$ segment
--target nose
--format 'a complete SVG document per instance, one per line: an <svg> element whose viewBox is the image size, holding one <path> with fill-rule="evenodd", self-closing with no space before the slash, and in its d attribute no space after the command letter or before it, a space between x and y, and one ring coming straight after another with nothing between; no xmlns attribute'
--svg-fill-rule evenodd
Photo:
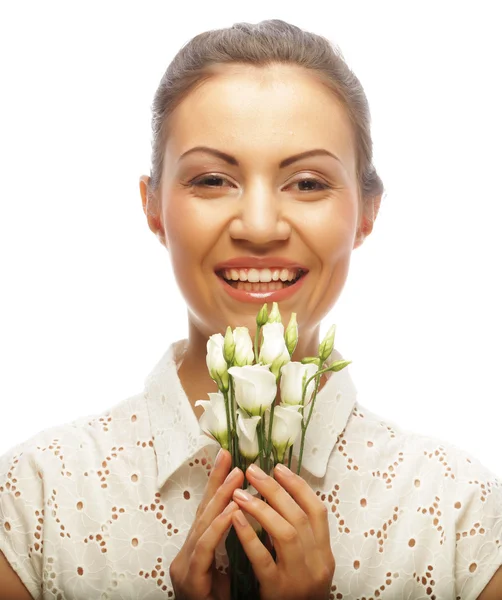
<svg viewBox="0 0 502 600"><path fill-rule="evenodd" d="M245 190L239 200L237 212L230 225L229 230L230 236L235 240L247 241L253 244L262 245L274 242L287 240L291 234L291 225L284 219L283 210L283 204L280 198L280 192L274 192L262 185L256 185L251 189Z"/></svg>

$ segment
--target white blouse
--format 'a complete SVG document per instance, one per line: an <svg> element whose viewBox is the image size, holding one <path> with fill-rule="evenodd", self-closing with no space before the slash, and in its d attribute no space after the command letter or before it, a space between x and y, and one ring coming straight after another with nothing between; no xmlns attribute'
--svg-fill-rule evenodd
<svg viewBox="0 0 502 600"><path fill-rule="evenodd" d="M168 567L182 546L191 526L219 445L203 434L176 372L187 346L187 339L172 344L145 381L144 391L99 414L45 430L0 457L0 549L35 599L141 599L174 598ZM439 599L473 600L479 595L502 563L502 481L476 460L462 450L432 438L407 432L358 404L355 389L347 368L331 375L319 394L306 440L302 474L328 508L336 568L331 590L332 599ZM224 571L227 564L223 540L217 552L217 566ZM328 361L342 358L336 349Z"/></svg>

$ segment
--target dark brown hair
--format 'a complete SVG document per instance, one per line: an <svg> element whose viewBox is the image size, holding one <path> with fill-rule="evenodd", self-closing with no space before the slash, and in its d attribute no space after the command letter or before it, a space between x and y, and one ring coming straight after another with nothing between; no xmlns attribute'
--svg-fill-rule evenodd
<svg viewBox="0 0 502 600"><path fill-rule="evenodd" d="M180 102L194 89L212 77L216 66L232 63L243 63L259 67L277 63L294 64L314 72L321 82L331 90L344 107L351 123L356 143L356 170L360 196L363 203L384 192L383 184L373 165L370 110L367 99L360 81L347 65L340 49L326 38L303 30L282 20L272 19L255 24L237 23L228 28L206 31L195 36L180 49L164 73L154 97L152 108L152 162L150 191L155 191L160 184L165 148L168 136L168 125L169 117Z"/></svg>

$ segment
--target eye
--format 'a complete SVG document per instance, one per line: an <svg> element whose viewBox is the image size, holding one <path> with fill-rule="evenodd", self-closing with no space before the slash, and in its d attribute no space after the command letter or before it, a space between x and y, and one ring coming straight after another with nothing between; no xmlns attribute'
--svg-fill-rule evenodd
<svg viewBox="0 0 502 600"><path fill-rule="evenodd" d="M224 182L230 183L228 179L217 175L207 175L200 178L192 180L186 184L187 187L192 188L199 187L211 189L215 189L224 187L223 181ZM332 188L331 186L320 180L315 178L303 178L288 185L299 185L307 183L307 189L300 189L301 192L314 192Z"/></svg>
<svg viewBox="0 0 502 600"><path fill-rule="evenodd" d="M295 185L299 184L308 183L310 188L299 191L304 191L308 192L310 191L314 192L330 188L331 186L317 179L313 178L304 178L295 182L289 185ZM321 187L315 187L316 185Z"/></svg>
<svg viewBox="0 0 502 600"><path fill-rule="evenodd" d="M191 181L186 185L191 188L196 187L221 188L223 185L215 184L214 186L214 182L228 182L229 180L220 176L216 175L208 175Z"/></svg>

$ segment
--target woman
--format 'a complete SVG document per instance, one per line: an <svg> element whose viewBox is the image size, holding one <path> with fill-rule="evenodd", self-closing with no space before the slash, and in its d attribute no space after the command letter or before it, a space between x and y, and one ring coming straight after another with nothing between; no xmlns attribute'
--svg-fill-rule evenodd
<svg viewBox="0 0 502 600"><path fill-rule="evenodd" d="M254 332L256 311L265 302L278 301L284 323L296 311L301 337L293 359L317 354L321 319L330 311L344 287L352 253L373 230L384 188L373 166L369 108L361 84L327 40L276 19L253 25L243 23L198 35L179 51L162 79L153 104L153 149L151 177L140 177L140 192L149 227L169 252L177 281L188 305L189 338L173 343L145 381L145 390L102 414L40 433L3 457L0 465L0 598L140 598L217 599L229 597L223 535L233 523L260 581L261 598L426 598L490 599L502 594L502 484L492 473L462 451L427 437L404 432L361 406L346 369L322 380L313 422L308 431L302 478L277 467L273 479L254 469L231 471L228 451L217 455L217 444L202 433L197 420L201 413L195 402L217 389L205 366L207 337L240 324ZM276 564L244 517L253 515L273 536L278 558ZM268 500L269 506L238 491L245 477Z"/></svg>

